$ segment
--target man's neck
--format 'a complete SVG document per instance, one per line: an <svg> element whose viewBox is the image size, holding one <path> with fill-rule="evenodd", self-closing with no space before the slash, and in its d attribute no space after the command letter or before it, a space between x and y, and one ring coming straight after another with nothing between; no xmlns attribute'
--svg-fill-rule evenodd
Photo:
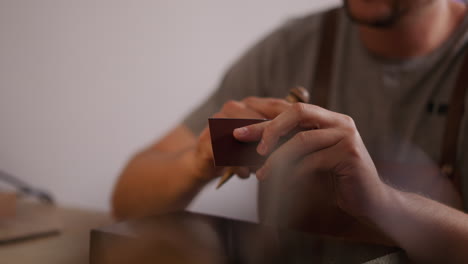
<svg viewBox="0 0 468 264"><path fill-rule="evenodd" d="M436 49L448 39L456 29L462 20L466 10L465 4L457 1L434 1L434 3L418 13L409 15L401 19L397 24L390 28L384 29L374 28L366 26L359 26L359 30L360 36L366 48L371 52L381 57L396 59L403 59L427 55Z"/></svg>

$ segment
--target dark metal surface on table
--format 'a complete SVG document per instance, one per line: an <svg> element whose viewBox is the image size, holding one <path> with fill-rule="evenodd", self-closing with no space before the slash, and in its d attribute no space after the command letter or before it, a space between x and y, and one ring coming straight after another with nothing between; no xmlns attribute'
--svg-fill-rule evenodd
<svg viewBox="0 0 468 264"><path fill-rule="evenodd" d="M395 248L352 242L338 239L326 238L284 229L280 229L247 222L188 212L181 212L162 216L157 216L128 221L93 230L91 234L90 259L90 264L125 263L406 263L406 259L401 250Z"/></svg>

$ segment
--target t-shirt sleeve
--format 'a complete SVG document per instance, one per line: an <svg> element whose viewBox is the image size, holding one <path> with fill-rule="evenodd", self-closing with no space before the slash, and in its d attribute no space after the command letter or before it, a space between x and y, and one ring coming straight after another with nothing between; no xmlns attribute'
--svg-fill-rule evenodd
<svg viewBox="0 0 468 264"><path fill-rule="evenodd" d="M190 113L182 122L195 134L199 134L203 130L207 123L207 119L215 113L219 111L224 103L230 100L240 100L249 96L266 96L265 92L269 73L271 65L274 65L274 55L281 41L282 30L280 29L270 34L265 38L249 50L228 69L217 89L201 104Z"/></svg>

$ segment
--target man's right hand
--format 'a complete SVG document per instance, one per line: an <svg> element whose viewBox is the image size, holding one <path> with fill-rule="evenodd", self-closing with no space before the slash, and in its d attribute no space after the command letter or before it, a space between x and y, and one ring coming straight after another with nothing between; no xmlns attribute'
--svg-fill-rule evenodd
<svg viewBox="0 0 468 264"><path fill-rule="evenodd" d="M249 97L239 101L229 101L224 104L220 111L213 115L214 118L242 118L265 119L273 119L289 107L291 104L282 99L270 98ZM195 159L194 164L197 175L206 180L210 180L221 175L224 169L214 168L213 155L209 130L207 126L201 133L198 139L195 154ZM235 173L242 178L247 178L250 174L249 168L243 167L235 167Z"/></svg>

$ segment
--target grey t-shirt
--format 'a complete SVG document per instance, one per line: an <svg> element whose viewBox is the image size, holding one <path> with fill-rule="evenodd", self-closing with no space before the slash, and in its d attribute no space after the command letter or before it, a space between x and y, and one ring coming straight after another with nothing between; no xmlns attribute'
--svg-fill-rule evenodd
<svg viewBox="0 0 468 264"><path fill-rule="evenodd" d="M446 108L463 58L468 37L468 19L466 18L449 40L436 50L427 56L401 61L391 61L376 57L368 52L360 41L356 25L350 22L341 9L336 50L334 76L330 93L329 106L331 110L349 115L354 119L365 144L373 159L436 165L440 157L441 142L446 116ZM323 14L315 14L290 21L269 35L252 48L229 69L217 90L183 121L193 132L198 133L206 126L207 118L219 110L225 102L232 99L239 100L248 96L272 97L283 98L287 93L289 88L299 85L306 87L314 95L313 79L315 71L320 28ZM463 119L458 158L462 176L468 176L468 139L464 136L468 131L467 114ZM465 204L468 204L468 182L462 178L462 186Z"/></svg>

